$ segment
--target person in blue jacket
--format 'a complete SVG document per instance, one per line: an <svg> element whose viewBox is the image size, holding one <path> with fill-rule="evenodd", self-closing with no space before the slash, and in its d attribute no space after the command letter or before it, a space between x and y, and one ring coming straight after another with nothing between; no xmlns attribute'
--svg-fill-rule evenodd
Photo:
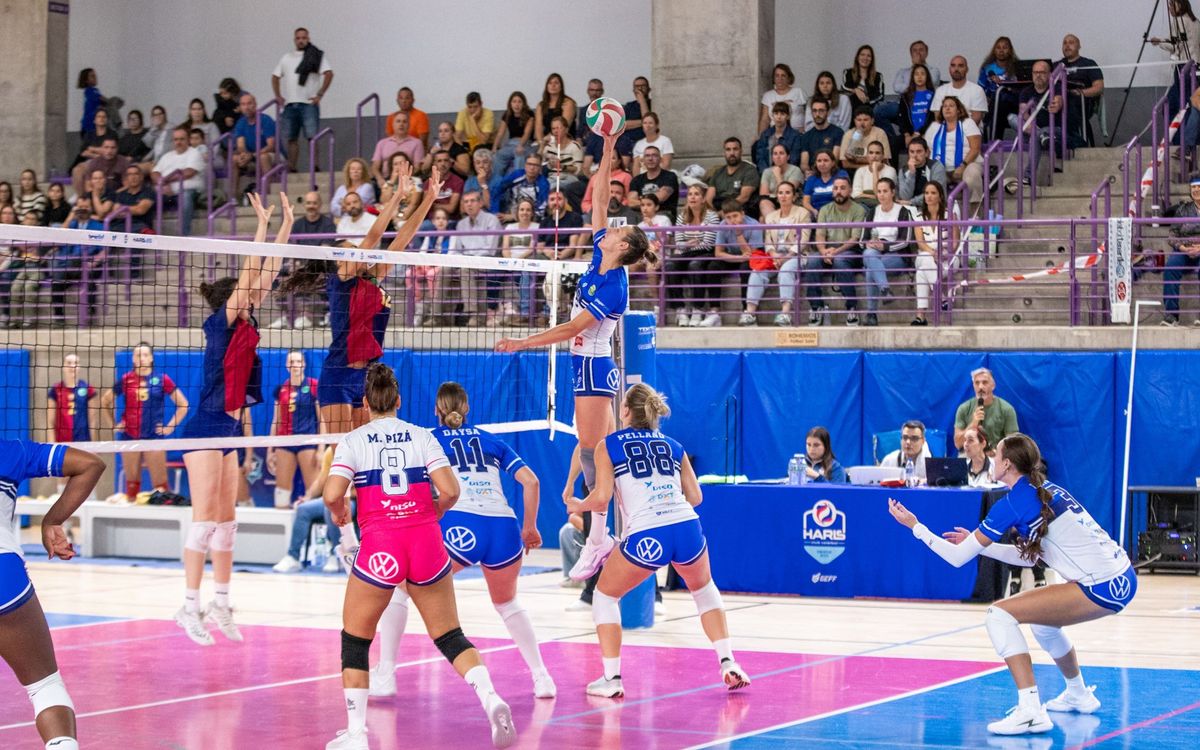
<svg viewBox="0 0 1200 750"><path fill-rule="evenodd" d="M831 446L831 437L829 432L824 426L815 426L808 431L806 438L806 446L807 466L805 470L808 482L825 482L837 484L843 484L847 483L846 471L837 460Z"/></svg>

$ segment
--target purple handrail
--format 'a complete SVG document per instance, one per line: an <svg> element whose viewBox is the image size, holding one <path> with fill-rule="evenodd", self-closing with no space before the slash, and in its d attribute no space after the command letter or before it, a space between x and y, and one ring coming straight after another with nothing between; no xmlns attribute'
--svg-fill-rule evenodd
<svg viewBox="0 0 1200 750"><path fill-rule="evenodd" d="M316 157L317 147L322 139L328 138L327 161L326 169L329 180L329 196L332 197L335 187L334 153L335 139L334 132L331 127L326 127L318 132L309 142L309 190L317 190L316 171Z"/></svg>
<svg viewBox="0 0 1200 750"><path fill-rule="evenodd" d="M178 183L176 189L177 204L180 221L180 234L184 234L184 228L182 224L183 210L183 202L185 198L184 185L185 179L183 170L176 170L166 175L162 176L159 183L156 187L156 215L154 227L156 232L160 234L166 234L162 225L164 206L164 189L174 182ZM190 234L190 227L187 228Z"/></svg>
<svg viewBox="0 0 1200 750"><path fill-rule="evenodd" d="M360 156L364 153L362 149L362 109L370 102L374 101L374 126L375 142L379 141L383 132L380 120L380 96L376 93L372 93L359 102L356 106L356 112L355 116L356 122L355 127L356 131L355 150L355 155Z"/></svg>
<svg viewBox="0 0 1200 750"><path fill-rule="evenodd" d="M278 176L281 192L286 192L287 186L288 166L286 158L275 165L260 177L257 183L258 194L265 200L270 194L270 187L274 177Z"/></svg>
<svg viewBox="0 0 1200 750"><path fill-rule="evenodd" d="M226 174L228 197L232 199L236 191L236 168L232 163L232 154L235 146L232 131L222 134L213 144L208 144L206 180L206 207L210 212L215 204L214 195L215 191L217 167L217 154L223 144L225 152ZM210 221L209 231L211 235L211 222Z"/></svg>
<svg viewBox="0 0 1200 750"><path fill-rule="evenodd" d="M263 184L258 150L258 146L262 141L262 117L268 109L274 108L276 130L274 154L277 159L283 156L279 131L279 127L281 119L282 106L277 99L272 98L268 103L258 107L255 124L255 148L250 151L254 154L255 176L255 184L261 188Z"/></svg>

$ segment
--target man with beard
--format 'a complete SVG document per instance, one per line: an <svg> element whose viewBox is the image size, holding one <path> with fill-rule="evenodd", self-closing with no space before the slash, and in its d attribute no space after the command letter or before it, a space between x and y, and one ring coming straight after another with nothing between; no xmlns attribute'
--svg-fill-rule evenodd
<svg viewBox="0 0 1200 750"><path fill-rule="evenodd" d="M940 112L943 99L948 96L954 96L962 102L977 125L981 123L983 117L989 110L986 94L980 85L966 79L969 68L966 58L957 54L950 61L949 68L950 82L943 84L937 88L929 109L931 113Z"/></svg>
<svg viewBox="0 0 1200 750"><path fill-rule="evenodd" d="M834 180L832 201L820 209L815 236L817 253L809 255L805 263L806 274L811 274L806 285L810 309L809 326L821 325L824 316L830 310L823 297L822 281L832 274L843 296L846 312L846 326L858 326L856 290L854 283L854 272L862 266L861 259L857 252L860 229L849 225L864 222L866 214L863 206L850 199L851 185L848 177L841 175Z"/></svg>
<svg viewBox="0 0 1200 750"><path fill-rule="evenodd" d="M757 212L757 206L751 206L751 198L756 193L760 182L758 170L751 164L743 160L742 155L743 146L739 138L732 136L724 140L723 148L725 164L712 169L706 177L707 189L706 202L709 207L714 209L732 198L748 210L752 208Z"/></svg>
<svg viewBox="0 0 1200 750"><path fill-rule="evenodd" d="M342 203L343 213L337 224L337 230L338 234L353 236L365 236L375 221L375 217L365 214L362 200L357 192L352 191L347 193Z"/></svg>

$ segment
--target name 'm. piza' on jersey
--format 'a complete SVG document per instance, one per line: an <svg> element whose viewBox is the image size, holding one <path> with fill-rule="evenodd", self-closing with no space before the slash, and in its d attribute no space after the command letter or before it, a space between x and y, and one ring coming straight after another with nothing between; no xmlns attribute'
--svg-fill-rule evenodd
<svg viewBox="0 0 1200 750"><path fill-rule="evenodd" d="M648 529L696 518L697 514L682 493L681 473L684 451L679 442L655 430L643 430L628 428L609 435L604 442L614 470L614 493L622 513L625 536Z"/></svg>
<svg viewBox="0 0 1200 750"><path fill-rule="evenodd" d="M347 434L337 447L330 473L353 481L357 495L359 524L365 535L372 524L381 523L395 528L437 521L429 475L434 470L451 466L437 440L428 430L393 417L373 420Z"/></svg>
<svg viewBox="0 0 1200 750"><path fill-rule="evenodd" d="M37 477L62 476L64 459L67 451L66 446L37 443L21 440L0 440L0 553L22 553L16 522L16 498L19 485L27 479Z"/></svg>
<svg viewBox="0 0 1200 750"><path fill-rule="evenodd" d="M474 427L464 426L454 429L440 425L432 431L444 450L459 478L461 495L453 510L487 516L516 517L503 492L501 472L514 474L527 465L509 445L492 434Z"/></svg>
<svg viewBox="0 0 1200 750"><path fill-rule="evenodd" d="M627 308L629 295L626 268L619 266L604 273L599 272L603 257L599 245L608 229L601 229L595 233L593 243L593 257L586 271L579 279L572 305L571 320L585 311L595 318L595 322L574 338L569 353L590 357L612 357L612 338L619 320Z"/></svg>

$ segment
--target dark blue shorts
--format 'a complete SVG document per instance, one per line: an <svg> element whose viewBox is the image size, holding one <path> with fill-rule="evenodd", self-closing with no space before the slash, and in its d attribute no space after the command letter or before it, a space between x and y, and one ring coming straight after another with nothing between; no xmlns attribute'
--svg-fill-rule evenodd
<svg viewBox="0 0 1200 750"><path fill-rule="evenodd" d="M280 128L286 141L294 141L298 139L301 130L303 130L306 138L311 139L317 134L319 126L319 106L311 103L289 103L280 111Z"/></svg>
<svg viewBox="0 0 1200 750"><path fill-rule="evenodd" d="M621 542L620 550L629 562L652 571L671 563L686 565L694 562L706 551L706 541L698 518L649 529L629 535Z"/></svg>
<svg viewBox="0 0 1200 750"><path fill-rule="evenodd" d="M602 396L613 397L619 392L620 380L620 373L612 357L590 357L579 355L572 355L572 363L574 379L574 396Z"/></svg>
<svg viewBox="0 0 1200 750"><path fill-rule="evenodd" d="M278 446L276 450L288 451L294 454L298 454L303 451L308 450L316 450L318 446L314 445L299 445L297 446Z"/></svg>
<svg viewBox="0 0 1200 750"><path fill-rule="evenodd" d="M24 561L21 556L13 552L0 553L0 616L15 611L31 599L34 595L34 589L32 583L27 574Z"/></svg>
<svg viewBox="0 0 1200 750"><path fill-rule="evenodd" d="M179 438L213 438L240 437L242 433L242 425L238 420L223 412L214 412L198 410L185 422L179 434ZM223 448L221 454L226 455L235 452L236 448ZM194 451L183 451L185 453Z"/></svg>
<svg viewBox="0 0 1200 750"><path fill-rule="evenodd" d="M1135 596L1137 589L1137 578L1133 568L1129 567L1122 573L1111 580L1090 586L1077 582L1086 597L1096 604L1114 612L1121 612Z"/></svg>
<svg viewBox="0 0 1200 750"><path fill-rule="evenodd" d="M365 380L366 368L355 368L331 365L326 362L323 366L319 376L317 397L321 406L336 404L349 404L354 408L362 407L365 390Z"/></svg>
<svg viewBox="0 0 1200 750"><path fill-rule="evenodd" d="M452 559L465 566L479 565L491 569L501 569L519 560L524 550L518 523L514 517L486 516L468 512L449 510L440 521L445 548Z"/></svg>

